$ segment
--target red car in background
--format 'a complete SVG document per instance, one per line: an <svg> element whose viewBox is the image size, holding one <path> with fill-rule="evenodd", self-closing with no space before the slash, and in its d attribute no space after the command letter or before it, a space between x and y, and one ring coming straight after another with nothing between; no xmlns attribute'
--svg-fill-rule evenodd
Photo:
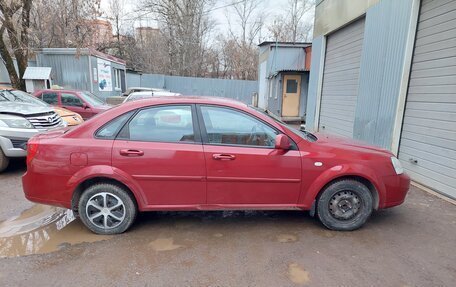
<svg viewBox="0 0 456 287"><path fill-rule="evenodd" d="M102 100L93 94L87 91L73 90L62 90L48 89L38 91L33 94L35 96L47 103L54 106L62 107L77 113L81 115L84 120L88 119L97 114L112 107L107 104Z"/></svg>
<svg viewBox="0 0 456 287"><path fill-rule="evenodd" d="M98 234L112 234L124 232L130 227L139 211L170 210L215 210L238 209L274 210L309 210L318 217L326 227L336 230L353 230L363 226L373 210L391 207L403 203L411 180L404 172L397 158L389 151L365 145L346 139L334 139L297 130L258 110L241 103L224 99L192 97L154 97L149 99L128 102L103 113L96 118L70 130L65 129L34 136L28 143L27 171L23 177L23 187L26 197L31 201L73 209L89 229Z"/></svg>

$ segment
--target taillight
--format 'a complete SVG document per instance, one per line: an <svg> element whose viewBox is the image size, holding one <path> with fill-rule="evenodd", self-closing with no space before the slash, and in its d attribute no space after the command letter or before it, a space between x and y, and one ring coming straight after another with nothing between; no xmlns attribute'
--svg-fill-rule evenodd
<svg viewBox="0 0 456 287"><path fill-rule="evenodd" d="M38 140L34 140L33 142L29 142L27 145L27 158L26 160L28 166L32 161L36 155L38 151L39 144Z"/></svg>

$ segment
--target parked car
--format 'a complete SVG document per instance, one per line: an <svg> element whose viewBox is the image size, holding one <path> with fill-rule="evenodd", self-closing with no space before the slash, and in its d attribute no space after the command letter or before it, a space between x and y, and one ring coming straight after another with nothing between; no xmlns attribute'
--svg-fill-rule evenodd
<svg viewBox="0 0 456 287"><path fill-rule="evenodd" d="M126 231L134 221L138 211L171 210L210 210L243 209L309 210L318 217L325 226L334 230L353 230L363 226L373 210L391 207L403 203L411 180L404 172L397 158L388 151L349 140L329 137L299 131L245 104L226 99L195 97L154 97L149 99L122 104L71 130L50 132L33 137L28 143L27 171L23 178L24 195L31 201L73 209L90 230L99 234L114 234ZM53 181L45 180L52 176Z"/></svg>
<svg viewBox="0 0 456 287"><path fill-rule="evenodd" d="M131 101L143 99L146 99L152 97L174 96L180 96L182 95L178 93L174 93L166 91L143 91L139 92L135 92L131 93L127 96L123 102L124 103Z"/></svg>
<svg viewBox="0 0 456 287"><path fill-rule="evenodd" d="M0 92L2 92L8 100L16 102L24 102L47 107L52 107L55 112L62 118L64 122L66 122L67 126L74 126L80 124L84 121L82 117L78 114L72 111L59 107L53 107L41 100L27 93L22 91L4 87L0 87Z"/></svg>
<svg viewBox="0 0 456 287"><path fill-rule="evenodd" d="M126 90L122 95L122 96L128 96L132 93L137 92L149 91L156 92L171 92L168 90L159 88L155 88L139 87L129 87L131 88L127 88Z"/></svg>
<svg viewBox="0 0 456 287"><path fill-rule="evenodd" d="M17 157L25 157L27 153L26 148L27 140L31 137L41 132L66 126L66 124L51 106L33 104L28 102L10 100L16 96L9 91L3 90L0 93L0 172L3 172L9 165L10 158Z"/></svg>
<svg viewBox="0 0 456 287"><path fill-rule="evenodd" d="M84 120L88 119L97 114L111 108L111 106L106 104L105 102L93 94L87 91L73 90L54 90L50 89L48 90L41 90L34 93L33 95L37 97L47 103L54 106L58 106L75 112L81 115Z"/></svg>

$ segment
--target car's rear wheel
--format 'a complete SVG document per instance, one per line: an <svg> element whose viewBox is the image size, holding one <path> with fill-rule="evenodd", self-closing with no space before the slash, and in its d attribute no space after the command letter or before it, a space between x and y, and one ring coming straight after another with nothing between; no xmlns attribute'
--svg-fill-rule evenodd
<svg viewBox="0 0 456 287"><path fill-rule="evenodd" d="M325 188L319 197L317 203L317 214L321 222L329 229L341 231L349 231L358 229L365 223L372 213L373 207L373 198L369 189L362 183L355 180L348 179L334 182Z"/></svg>
<svg viewBox="0 0 456 287"><path fill-rule="evenodd" d="M81 220L88 229L95 233L105 235L124 233L133 223L137 214L137 208L134 200L127 191L121 187L114 184L106 183L100 183L91 186L84 191L79 200L78 209Z"/></svg>
<svg viewBox="0 0 456 287"><path fill-rule="evenodd" d="M2 149L0 147L0 173L2 172L8 167L9 163L9 158L5 156L5 155Z"/></svg>

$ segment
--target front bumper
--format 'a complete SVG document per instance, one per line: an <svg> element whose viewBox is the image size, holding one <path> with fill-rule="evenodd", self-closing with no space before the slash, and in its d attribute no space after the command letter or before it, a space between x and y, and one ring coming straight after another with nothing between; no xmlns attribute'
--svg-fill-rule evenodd
<svg viewBox="0 0 456 287"><path fill-rule="evenodd" d="M399 205L403 203L408 192L410 188L410 178L405 172L400 175L389 176L383 178L385 186L386 192L385 196L385 200L381 208L387 208Z"/></svg>
<svg viewBox="0 0 456 287"><path fill-rule="evenodd" d="M5 156L10 157L25 157L27 153L26 150L26 144L29 139L37 134L45 131L46 130L32 129L28 129L6 128L0 128L0 147L5 155Z"/></svg>

